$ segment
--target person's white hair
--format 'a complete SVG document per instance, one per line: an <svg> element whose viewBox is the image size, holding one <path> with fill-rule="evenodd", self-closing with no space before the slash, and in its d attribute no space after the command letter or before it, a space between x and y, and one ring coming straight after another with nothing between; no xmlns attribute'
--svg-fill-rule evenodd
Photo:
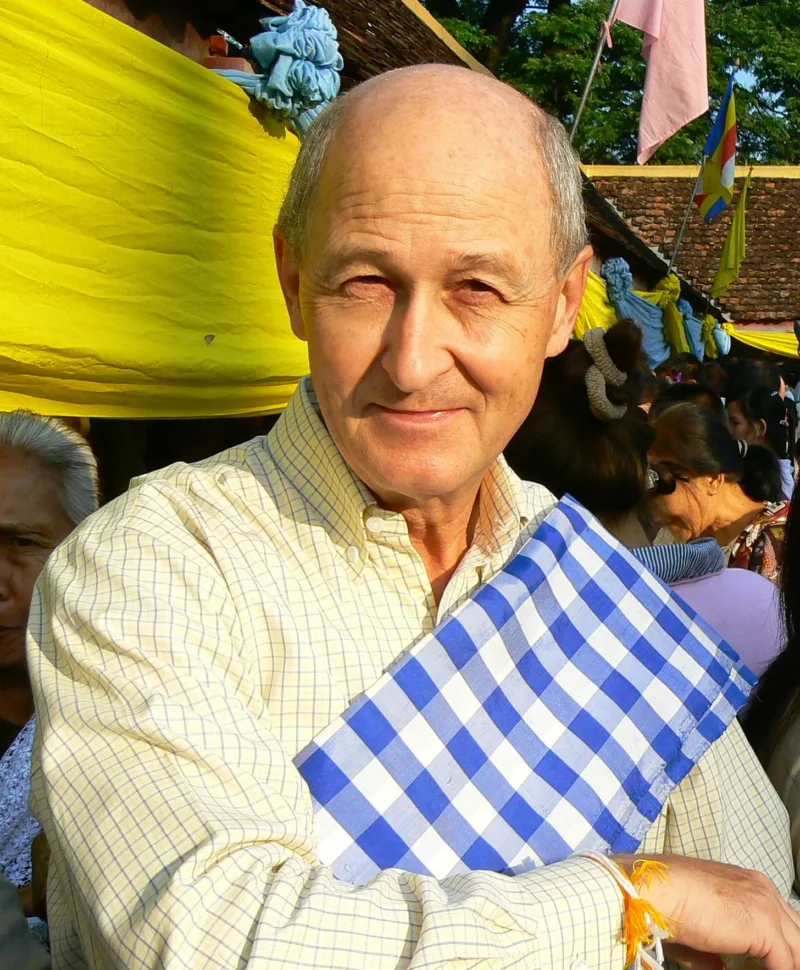
<svg viewBox="0 0 800 970"><path fill-rule="evenodd" d="M0 449L8 449L21 452L36 459L59 475L61 483L60 498L64 512L75 526L97 510L99 502L99 491L96 459L89 445L82 436L58 420L21 410L0 414Z"/></svg>
<svg viewBox="0 0 800 970"><path fill-rule="evenodd" d="M513 92L519 96L522 107L527 110L533 150L539 154L549 186L552 206L551 243L558 276L563 277L588 241L582 181L578 157L571 145L564 126L519 92ZM289 243L298 266L304 260L313 221L317 185L335 132L347 110L349 97L360 90L356 88L329 105L311 125L297 158L276 226L277 232Z"/></svg>

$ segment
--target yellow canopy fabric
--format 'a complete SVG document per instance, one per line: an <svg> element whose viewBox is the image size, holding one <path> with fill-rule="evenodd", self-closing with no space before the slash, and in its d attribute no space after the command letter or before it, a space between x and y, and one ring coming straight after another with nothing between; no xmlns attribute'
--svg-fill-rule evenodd
<svg viewBox="0 0 800 970"><path fill-rule="evenodd" d="M587 284L583 299L576 321L573 333L575 337L582 340L587 330L598 327L607 330L617 322L616 312L610 304L608 298L606 281L590 270L588 274Z"/></svg>
<svg viewBox="0 0 800 970"><path fill-rule="evenodd" d="M780 332L776 333L741 329L732 324L726 323L722 327L733 338L749 346L768 352L794 358L799 356L797 339L793 333Z"/></svg>
<svg viewBox="0 0 800 970"><path fill-rule="evenodd" d="M299 146L296 137L254 106L238 87L79 0L0 0L0 213L0 291L3 301L0 331L0 411L23 406L48 414L85 417L196 417L266 413L282 409L308 365L305 345L292 336L273 265L271 228Z"/></svg>

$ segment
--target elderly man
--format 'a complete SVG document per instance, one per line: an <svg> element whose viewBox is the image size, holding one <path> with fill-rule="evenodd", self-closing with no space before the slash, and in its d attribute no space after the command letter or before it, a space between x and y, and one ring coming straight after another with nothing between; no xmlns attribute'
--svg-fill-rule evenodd
<svg viewBox="0 0 800 970"><path fill-rule="evenodd" d="M276 232L277 262L293 329L309 346L311 371L271 435L195 467L177 466L145 479L74 537L47 567L31 629L30 658L43 719L34 797L53 849L50 913L55 968L265 968L623 967L623 898L614 875L595 858L566 858L511 877L479 863L452 877L436 878L433 857L410 871L395 863L397 842L379 818L371 834L380 872L362 882L324 863L343 830L315 824L315 807L296 760L363 693L384 682L382 675L488 586L554 508L553 496L514 477L498 456L532 406L545 357L563 350L582 298L588 262L577 164L559 126L501 83L454 68L427 67L391 73L357 88L324 114L306 140ZM699 951L763 955L774 970L800 966L798 922L763 871L788 892L792 870L785 815L734 723L672 793L640 843L643 855L668 853L671 880L644 888L652 905L671 918L676 943ZM635 857L621 854L615 861L629 872ZM420 673L407 695L430 681Z"/></svg>

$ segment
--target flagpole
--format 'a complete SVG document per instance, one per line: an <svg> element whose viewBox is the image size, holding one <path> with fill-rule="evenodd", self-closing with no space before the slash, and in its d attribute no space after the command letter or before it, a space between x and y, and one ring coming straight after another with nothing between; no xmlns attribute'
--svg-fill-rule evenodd
<svg viewBox="0 0 800 970"><path fill-rule="evenodd" d="M706 161L705 155L696 182L686 210L685 215L674 246L668 268L667 275L671 273L675 264L680 247L691 216L694 201L702 184L702 179Z"/></svg>
<svg viewBox="0 0 800 970"><path fill-rule="evenodd" d="M603 53L609 41L610 28L613 24L621 0L613 0L608 19L602 24L593 62L570 133L570 145L574 142L578 127L587 104L589 96L600 62Z"/></svg>

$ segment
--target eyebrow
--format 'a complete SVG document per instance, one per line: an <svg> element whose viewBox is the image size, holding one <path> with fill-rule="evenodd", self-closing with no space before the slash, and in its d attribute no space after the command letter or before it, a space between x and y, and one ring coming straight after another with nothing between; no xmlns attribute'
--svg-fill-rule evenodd
<svg viewBox="0 0 800 970"><path fill-rule="evenodd" d="M41 538L48 538L46 533L39 525L20 523L22 524L10 524L0 522L0 537L10 537L29 536L34 535Z"/></svg>
<svg viewBox="0 0 800 970"><path fill-rule="evenodd" d="M480 269L506 276L511 276L516 280L519 276L518 270L511 260L494 253L466 253L459 257L456 261L459 266L465 269Z"/></svg>
<svg viewBox="0 0 800 970"><path fill-rule="evenodd" d="M516 281L522 279L519 269L510 259L494 253L475 252L462 254L455 258L454 263L457 271L470 270L483 270ZM353 247L330 253L323 261L327 269L337 269L348 264L357 263L379 264L392 261L392 255L386 249Z"/></svg>

